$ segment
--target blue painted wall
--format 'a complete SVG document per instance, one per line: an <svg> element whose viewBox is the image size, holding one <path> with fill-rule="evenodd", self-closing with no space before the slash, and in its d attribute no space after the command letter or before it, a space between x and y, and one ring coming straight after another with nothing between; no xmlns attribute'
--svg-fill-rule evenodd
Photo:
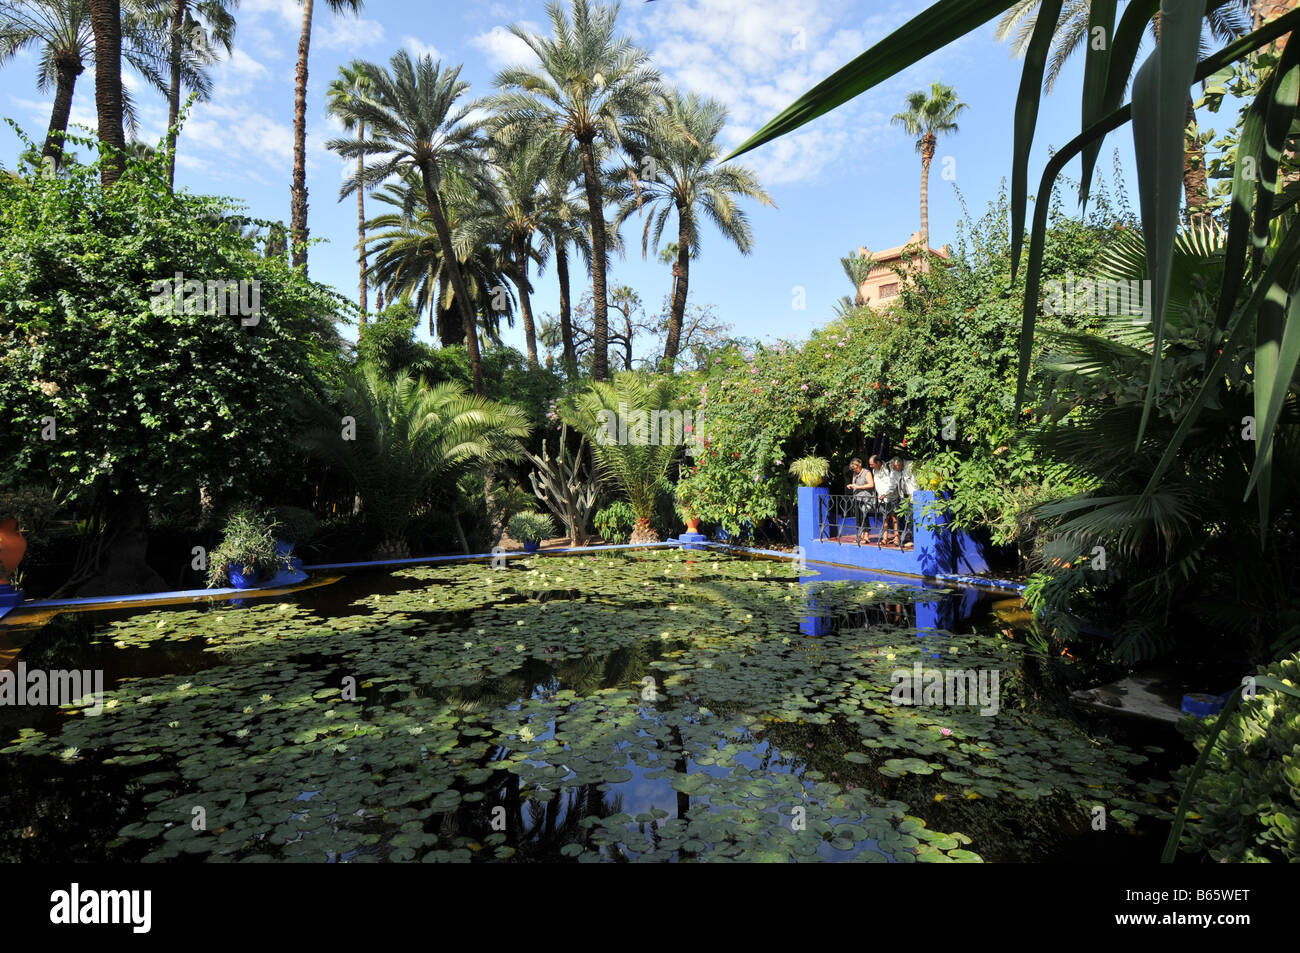
<svg viewBox="0 0 1300 953"><path fill-rule="evenodd" d="M913 550L905 551L871 544L838 543L819 540L817 523L819 510L830 493L826 487L798 487L798 516L799 544L809 560L883 571L923 576L935 576L957 572L966 573L988 572L986 546L965 532L950 530L948 512L925 513L923 508L941 496L932 491L922 490L913 494L914 511L920 514L913 531ZM831 527L831 534L848 534L854 532L852 519Z"/></svg>

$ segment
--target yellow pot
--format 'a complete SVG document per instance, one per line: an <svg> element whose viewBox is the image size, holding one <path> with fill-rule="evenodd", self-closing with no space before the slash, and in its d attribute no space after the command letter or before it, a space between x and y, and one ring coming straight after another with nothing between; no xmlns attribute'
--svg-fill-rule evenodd
<svg viewBox="0 0 1300 953"><path fill-rule="evenodd" d="M816 487L822 485L822 479L811 475L804 475L801 479L804 486L811 487Z"/></svg>

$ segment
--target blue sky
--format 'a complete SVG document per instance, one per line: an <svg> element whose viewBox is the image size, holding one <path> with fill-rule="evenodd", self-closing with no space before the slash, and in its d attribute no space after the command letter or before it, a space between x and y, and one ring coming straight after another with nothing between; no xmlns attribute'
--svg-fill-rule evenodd
<svg viewBox="0 0 1300 953"><path fill-rule="evenodd" d="M900 244L919 226L919 160L912 141L889 121L910 90L948 82L969 105L956 136L941 141L930 183L931 243L953 242L960 214L954 184L978 218L1010 172L1013 108L1022 64L994 39L993 22L794 134L741 157L759 175L778 207L749 206L757 248L747 257L708 230L691 274L691 303L712 305L737 334L761 338L800 337L830 319L834 300L851 291L838 259L860 245L878 250ZM624 3L618 17L624 31L647 50L666 79L680 87L719 98L731 112L723 144L733 147L801 93L923 9L924 4L878 0L660 0L650 3ZM505 29L512 22L541 30L547 21L542 0L457 3L368 0L359 16L332 14L318 2L312 44L308 101L308 179L312 236L330 240L311 249L310 274L356 299L355 199L337 201L344 164L323 146L340 128L325 112L325 89L341 64L357 57L384 63L399 47L462 65L472 96L487 94L500 67L527 59L527 49ZM293 77L301 18L298 0L241 0L234 56L215 67L213 101L196 105L179 143L178 184L193 191L236 196L258 217L288 220L292 157ZM0 68L0 110L39 142L48 123L51 97L35 89L35 52L26 52ZM1081 69L1078 61L1067 69L1041 111L1030 177L1035 186L1050 145L1060 146L1078 131ZM634 219L624 232L629 254L612 267L612 280L636 288L650 312L658 311L672 281L666 266L640 256L640 225ZM166 100L129 75L141 118L140 138L156 143L166 124ZM1099 166L1110 182L1113 149L1118 148L1133 200L1131 135L1127 127L1109 138ZM80 76L73 105L72 122L94 127L93 69ZM540 315L557 308L554 276L549 271L538 280L533 309ZM8 127L0 131L0 162L13 167L20 145ZM806 288L807 310L793 309L794 288ZM522 348L519 328L504 337ZM953 179L941 175L946 157Z"/></svg>

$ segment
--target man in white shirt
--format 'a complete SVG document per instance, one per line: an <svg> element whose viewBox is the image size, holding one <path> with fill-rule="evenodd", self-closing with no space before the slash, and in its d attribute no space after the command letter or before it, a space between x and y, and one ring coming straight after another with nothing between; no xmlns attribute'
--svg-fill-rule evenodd
<svg viewBox="0 0 1300 953"><path fill-rule="evenodd" d="M886 508L884 531L882 535L882 544L898 543L900 550L903 543L897 525L896 510L903 501L910 501L912 493L919 488L912 472L910 462L905 463L900 457L893 457L886 468L888 489L880 492L880 497Z"/></svg>

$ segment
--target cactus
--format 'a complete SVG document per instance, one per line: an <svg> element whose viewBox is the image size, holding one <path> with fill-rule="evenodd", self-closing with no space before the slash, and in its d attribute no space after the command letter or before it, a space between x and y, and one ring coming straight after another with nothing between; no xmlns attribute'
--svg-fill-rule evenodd
<svg viewBox="0 0 1300 953"><path fill-rule="evenodd" d="M578 546L585 545L589 537L588 527L596 499L597 490L595 481L589 474L584 478L581 473L583 460L587 445L587 437L583 436L576 454L571 456L567 449L567 425L562 425L557 454L554 458L549 454L544 438L540 457L528 451L524 453L537 470L529 473L529 480L535 494L556 516L567 529L571 545Z"/></svg>

